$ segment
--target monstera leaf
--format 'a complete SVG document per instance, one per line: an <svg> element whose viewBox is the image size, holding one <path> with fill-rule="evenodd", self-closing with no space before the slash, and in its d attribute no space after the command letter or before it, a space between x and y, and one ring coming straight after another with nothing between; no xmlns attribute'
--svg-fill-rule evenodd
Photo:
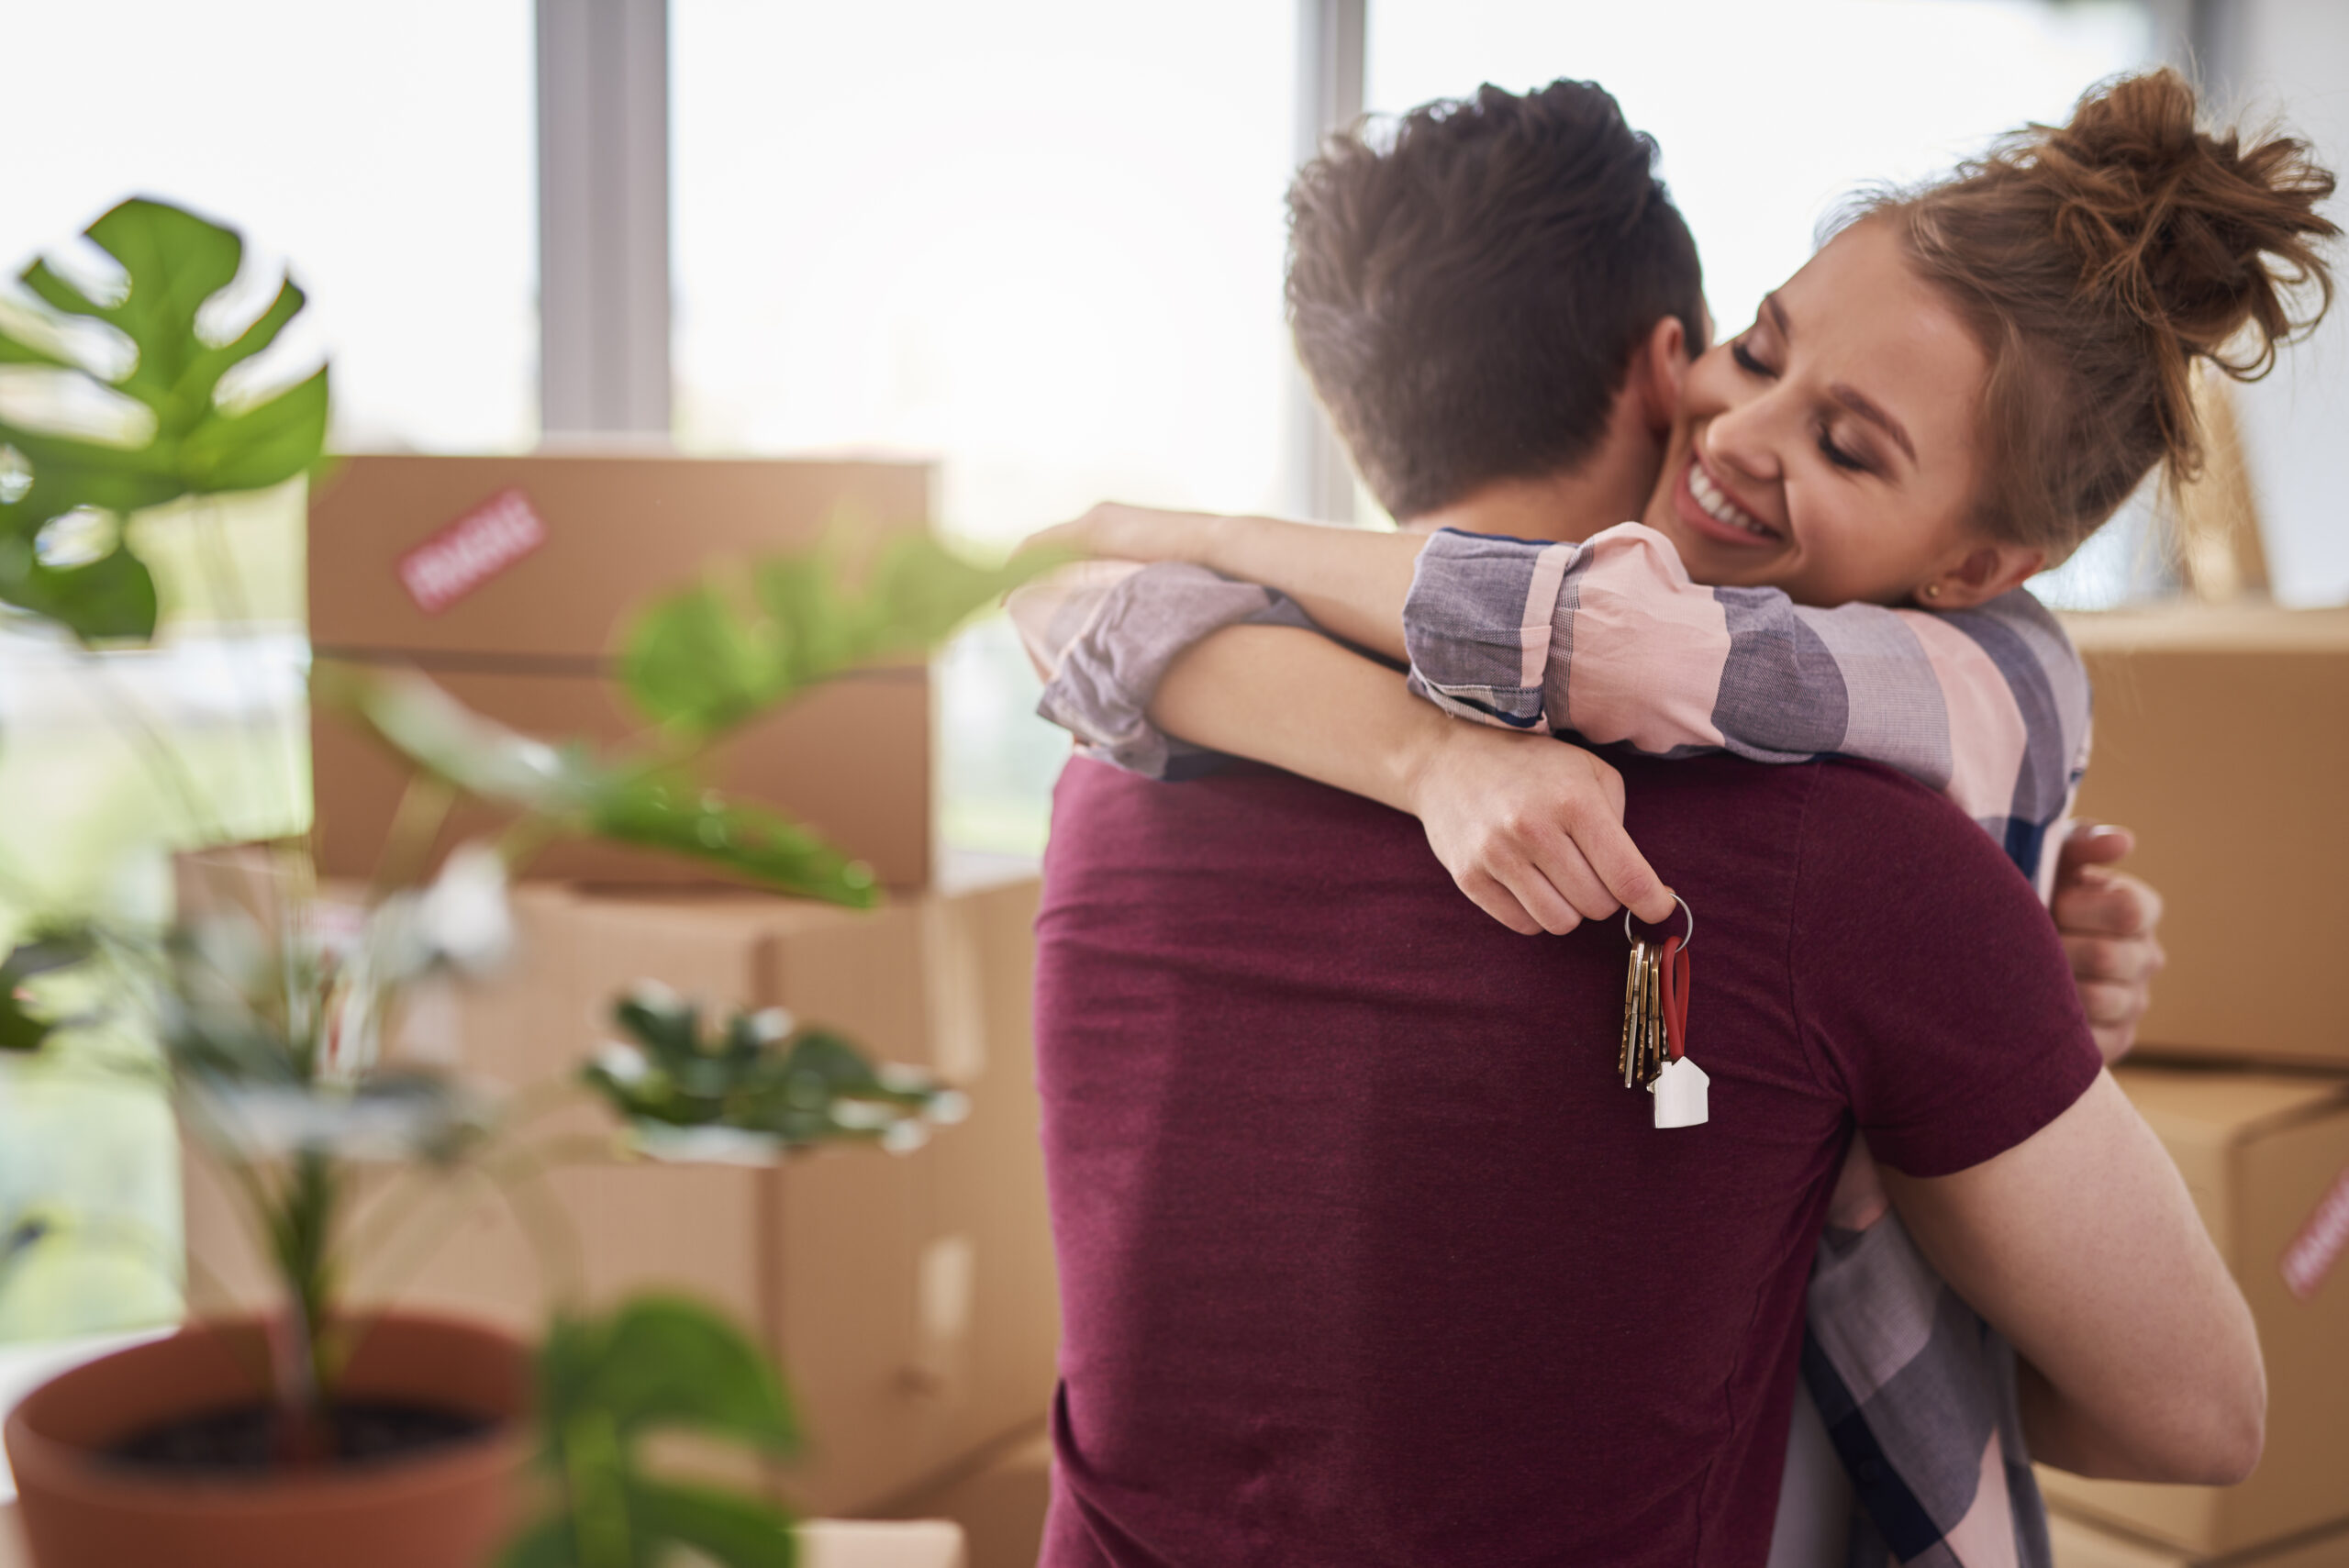
<svg viewBox="0 0 2349 1568"><path fill-rule="evenodd" d="M152 577L125 541L122 526L128 514L188 496L266 488L307 471L322 457L328 415L327 371L244 406L222 404L223 375L266 350L305 306L303 292L285 280L266 309L228 341L217 341L198 326L199 311L239 274L243 246L237 233L164 203L135 197L97 218L85 235L121 268L111 286L78 282L39 259L18 280L38 306L18 307L33 318L17 329L0 319L0 365L37 367L66 380L72 401L114 407L133 429L117 441L0 417L0 446L11 450L0 491L0 600L55 620L86 640L150 637L158 611ZM96 549L53 549L58 519L94 517L111 524Z"/></svg>
<svg viewBox="0 0 2349 1568"><path fill-rule="evenodd" d="M555 1481L559 1506L513 1541L500 1568L652 1568L682 1546L728 1568L793 1568L796 1546L788 1516L769 1505L740 1495L656 1479L641 1468L636 1446L646 1434L663 1429L691 1432L782 1456L798 1448L798 1429L779 1378L766 1358L730 1324L690 1300L646 1296L625 1303L608 1318L558 1317L540 1354L538 1418L542 1433L541 1462Z"/></svg>
<svg viewBox="0 0 2349 1568"><path fill-rule="evenodd" d="M777 891L863 908L879 902L872 868L841 853L810 830L772 811L700 788L676 771L625 757L602 758L582 744L551 745L473 712L418 673L321 661L313 668L313 701L352 717L411 765L479 798L534 814L558 832L592 836L701 861Z"/></svg>
<svg viewBox="0 0 2349 1568"><path fill-rule="evenodd" d="M319 658L313 665L310 692L315 704L350 716L414 767L482 799L554 815L583 808L594 782L592 764L577 748L558 748L473 712L422 674L402 668L383 668Z"/></svg>
<svg viewBox="0 0 2349 1568"><path fill-rule="evenodd" d="M853 585L839 551L824 549L765 558L743 572L713 577L657 604L640 617L625 639L621 670L632 700L652 720L707 734L738 724L817 681L861 664L933 647L972 615L1030 579L1067 562L1067 555L1038 550L995 568L971 562L923 534L892 539Z"/></svg>
<svg viewBox="0 0 2349 1568"><path fill-rule="evenodd" d="M35 1003L27 990L27 983L41 975L72 968L87 959L95 949L88 934L76 929L40 933L17 945L0 963L0 1051L28 1051L39 1050L61 1024Z"/></svg>
<svg viewBox="0 0 2349 1568"><path fill-rule="evenodd" d="M807 828L761 806L733 802L716 792L693 786L690 782L622 771L607 773L593 781L583 828L596 837L701 861L777 890L854 907L874 907L881 897L874 874L869 863L848 857Z"/></svg>

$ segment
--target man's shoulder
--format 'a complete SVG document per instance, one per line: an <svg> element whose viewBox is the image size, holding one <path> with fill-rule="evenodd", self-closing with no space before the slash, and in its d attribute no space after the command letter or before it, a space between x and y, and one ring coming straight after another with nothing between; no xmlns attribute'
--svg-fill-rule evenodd
<svg viewBox="0 0 2349 1568"><path fill-rule="evenodd" d="M1132 889L1157 898L1172 892L1169 876L1203 894L1213 878L1222 897L1235 885L1254 887L1256 897L1294 898L1311 889L1323 897L1346 888L1432 878L1450 887L1416 820L1390 808L1266 766L1243 763L1181 782L1153 781L1078 755L1066 764L1055 791L1046 867L1047 883L1131 875L1151 879Z"/></svg>
<svg viewBox="0 0 2349 1568"><path fill-rule="evenodd" d="M1666 760L1620 755L1608 752L1623 773L1628 804L1626 823L1653 862L1659 855L1776 866L1799 892L1863 903L1912 898L1928 877L1937 888L2004 906L2017 897L2034 906L2037 898L1998 842L1948 798L1893 769L1870 762L1836 757L1795 763L1767 763L1720 754Z"/></svg>
<svg viewBox="0 0 2349 1568"><path fill-rule="evenodd" d="M1800 810L1805 832L1833 831L1854 822L1928 839L1977 840L1995 858L1998 847L1948 796L1887 765L1856 758L1831 756L1798 762L1763 762L1720 752L1670 759L1640 756L1619 748L1604 748L1601 752L1624 773L1628 795L1643 788L1684 792L1713 798L1731 796L1784 802Z"/></svg>
<svg viewBox="0 0 2349 1568"><path fill-rule="evenodd" d="M1887 855L1902 857L1894 862L1948 875L1987 876L2027 889L2028 884L2001 844L1949 797L1887 766L1857 759L1830 758L1820 762L1805 830L1806 846L1821 840L1866 844L1871 859L1882 865Z"/></svg>
<svg viewBox="0 0 2349 1568"><path fill-rule="evenodd" d="M1055 826L1067 815L1109 815L1135 819L1171 819L1194 828L1246 832L1266 818L1340 829L1370 827L1390 829L1411 820L1390 808L1267 765L1238 759L1219 759L1215 765L1174 778L1154 780L1078 753L1065 765L1054 793Z"/></svg>

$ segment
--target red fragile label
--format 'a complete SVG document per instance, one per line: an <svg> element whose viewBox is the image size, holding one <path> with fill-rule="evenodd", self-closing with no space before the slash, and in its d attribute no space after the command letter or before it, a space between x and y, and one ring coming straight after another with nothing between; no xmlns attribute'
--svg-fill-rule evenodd
<svg viewBox="0 0 2349 1568"><path fill-rule="evenodd" d="M508 489L495 495L412 549L398 561L397 573L412 599L426 615L434 615L537 549L547 539L547 528L520 489Z"/></svg>
<svg viewBox="0 0 2349 1568"><path fill-rule="evenodd" d="M2312 1296L2345 1250L2349 1250L2349 1169L2344 1169L2315 1208L2284 1254L2278 1268L2291 1294L2304 1300Z"/></svg>

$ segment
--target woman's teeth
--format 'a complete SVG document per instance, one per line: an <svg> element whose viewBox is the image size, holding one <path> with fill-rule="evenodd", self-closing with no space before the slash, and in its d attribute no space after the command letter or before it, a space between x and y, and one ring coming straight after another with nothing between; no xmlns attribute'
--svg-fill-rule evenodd
<svg viewBox="0 0 2349 1568"><path fill-rule="evenodd" d="M1779 536L1733 503L1709 477L1700 462L1692 459L1688 477L1689 491L1707 516L1722 524L1742 529L1762 539L1775 540Z"/></svg>

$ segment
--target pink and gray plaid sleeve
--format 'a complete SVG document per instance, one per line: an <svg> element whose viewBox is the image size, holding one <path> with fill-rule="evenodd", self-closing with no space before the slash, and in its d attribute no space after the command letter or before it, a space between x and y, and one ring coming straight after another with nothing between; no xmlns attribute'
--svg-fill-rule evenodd
<svg viewBox="0 0 2349 1568"><path fill-rule="evenodd" d="M1210 770L1224 759L1163 733L1149 719L1148 707L1169 665L1190 647L1224 627L1247 624L1311 628L1314 624L1287 597L1264 586L1226 578L1195 564L1097 561L1063 569L1013 592L1006 605L1031 662L1045 684L1037 712L1073 734L1085 754L1152 778L1181 778Z"/></svg>
<svg viewBox="0 0 2349 1568"><path fill-rule="evenodd" d="M2065 817L2087 760L2089 731L2089 686L2077 654L2050 612L2021 589L1973 609L1943 613L1856 604L1824 609L1797 605L1778 589L1709 587L1693 583L1668 539L1635 522L1609 529L1581 545L1439 531L1422 552L1405 615L1412 690L1458 717L1511 728L1546 728L1666 756L1716 749L1774 763L1839 754L1885 763L1950 796L1998 841L2027 876L2039 880L2051 832Z"/></svg>

